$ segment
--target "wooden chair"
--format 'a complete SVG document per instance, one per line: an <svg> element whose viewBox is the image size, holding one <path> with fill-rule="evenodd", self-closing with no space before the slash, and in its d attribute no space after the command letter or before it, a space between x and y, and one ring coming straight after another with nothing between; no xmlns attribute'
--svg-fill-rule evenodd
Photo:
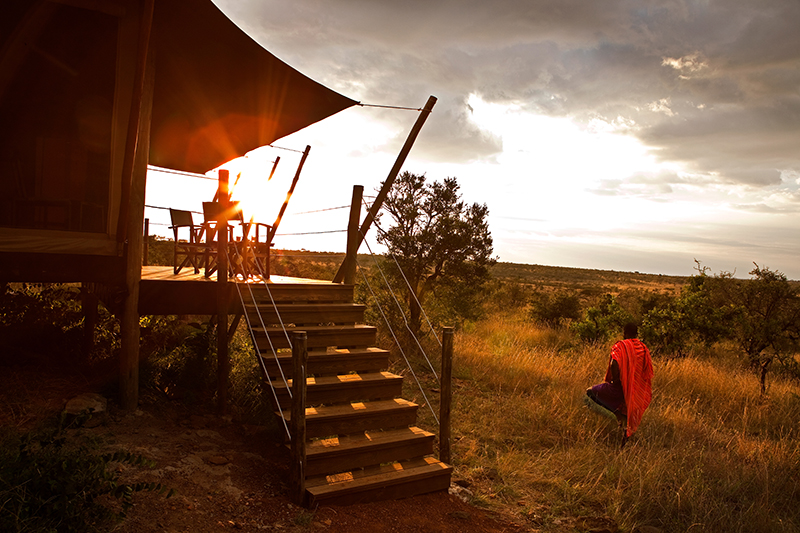
<svg viewBox="0 0 800 533"><path fill-rule="evenodd" d="M263 275L265 279L269 279L269 262L272 233L272 229L270 225L245 219L243 212L238 202L233 202L228 214L229 274L233 276L241 275L244 280ZM205 241L208 248L205 272L206 277L210 276L217 270L216 257L213 252L216 246L219 206L218 202L203 202L204 222L201 234L205 236ZM237 226L240 231L238 236L236 232Z"/></svg>
<svg viewBox="0 0 800 533"><path fill-rule="evenodd" d="M242 226L243 258L244 270L246 278L253 276L262 276L267 281L270 276L270 250L273 245L271 241L272 235L272 226L262 223L242 219L241 226Z"/></svg>
<svg viewBox="0 0 800 533"><path fill-rule="evenodd" d="M174 240L174 249L173 258L174 274L178 274L182 268L187 267L191 265L195 274L199 272L201 267L204 263L204 255L207 248L206 244L202 242L200 234L201 227L194 224L192 213L189 211L179 210L170 208L171 226L169 227L173 230ZM180 235L182 227L187 229L188 233L187 238L181 240Z"/></svg>
<svg viewBox="0 0 800 533"><path fill-rule="evenodd" d="M217 244L219 211L219 202L203 202L204 222L200 234L201 238L203 238L207 249L205 253L205 277L210 277L217 269ZM234 239L234 227L229 222L236 222L241 220L241 211L237 202L232 202L231 208L228 216L227 235L229 246L229 274L233 275L237 272L236 265L236 255L233 247Z"/></svg>

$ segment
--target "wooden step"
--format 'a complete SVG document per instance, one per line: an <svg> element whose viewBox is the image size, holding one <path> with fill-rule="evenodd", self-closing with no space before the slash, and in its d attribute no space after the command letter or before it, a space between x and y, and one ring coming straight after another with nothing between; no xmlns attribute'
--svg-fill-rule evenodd
<svg viewBox="0 0 800 533"><path fill-rule="evenodd" d="M289 284L269 283L269 291L262 285L251 286L253 294L257 302L271 305L272 301L284 303L320 303L324 302L333 303L353 303L354 285L336 284L329 282L298 284ZM246 301L250 301L249 290L243 289Z"/></svg>
<svg viewBox="0 0 800 533"><path fill-rule="evenodd" d="M344 404L306 408L306 437L311 438L358 433L370 430L387 429L410 426L416 423L418 405L410 401L398 398L399 399ZM279 413L289 422L291 418L291 411L287 409Z"/></svg>
<svg viewBox="0 0 800 533"><path fill-rule="evenodd" d="M366 306L362 304L347 303L303 304L280 304L274 305L265 302L258 306L259 313L255 313L255 306L251 304L245 305L252 324L257 325L272 325L281 323L285 324L306 325L315 325L331 323L338 324L353 324L359 322L363 322Z"/></svg>
<svg viewBox="0 0 800 533"><path fill-rule="evenodd" d="M359 372L373 372L387 369L389 364L389 351L373 347L362 349L339 349L322 352L318 351L309 351L307 375L339 374L352 371ZM292 372L292 357L290 353L279 353L276 359L274 355L264 353L262 359L268 375L273 379L280 375L279 366L283 369L284 375L290 376Z"/></svg>
<svg viewBox="0 0 800 533"><path fill-rule="evenodd" d="M422 457L433 453L434 434L415 427L410 427L383 431L369 431L364 433L310 441L306 448L307 453L306 476L312 476L334 473L372 466L390 462Z"/></svg>
<svg viewBox="0 0 800 533"><path fill-rule="evenodd" d="M432 457L427 457L360 470L355 470L334 475L310 477L306 481L306 491L309 507L326 504L347 505L357 503L402 498L430 492L449 489L452 468Z"/></svg>
<svg viewBox="0 0 800 533"><path fill-rule="evenodd" d="M403 377L387 372L350 374L314 377L307 378L306 405L315 405L374 400L386 400L398 397L402 391ZM281 409L288 409L291 405L291 397L289 391L292 386L292 379L285 381L281 379L272 382Z"/></svg>
<svg viewBox="0 0 800 533"><path fill-rule="evenodd" d="M285 328L275 327L269 327L265 330L259 326L253 328L259 350L263 353L271 353L270 339L273 349L290 348L291 332L295 330L305 331L307 335L307 345L309 349L331 347L366 347L376 344L377 330L374 326L360 324L354 325L324 326L290 327Z"/></svg>

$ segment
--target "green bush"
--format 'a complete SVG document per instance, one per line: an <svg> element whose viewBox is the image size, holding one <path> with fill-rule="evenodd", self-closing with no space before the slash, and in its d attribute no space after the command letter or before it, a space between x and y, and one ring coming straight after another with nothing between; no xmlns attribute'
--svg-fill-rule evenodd
<svg viewBox="0 0 800 533"><path fill-rule="evenodd" d="M141 456L123 452L99 454L97 443L88 439L68 438L68 431L86 420L87 416L78 417L70 424L65 424L66 419L64 415L56 426L22 435L6 434L0 443L0 532L80 532L103 531L114 522L124 519L136 492L153 491L171 497L175 492L157 483L128 484L120 482L119 473L110 466L120 463L135 466L152 467L153 463Z"/></svg>
<svg viewBox="0 0 800 533"><path fill-rule="evenodd" d="M614 296L606 294L601 299L598 305L586 309L584 320L572 323L571 328L582 341L589 342L605 342L613 335L618 335L624 324L632 320L631 314L621 307Z"/></svg>
<svg viewBox="0 0 800 533"><path fill-rule="evenodd" d="M555 293L539 293L534 298L532 304L531 317L535 320L545 325L553 327L561 325L568 324L573 321L580 319L581 315L581 301L579 295L569 292L559 292Z"/></svg>

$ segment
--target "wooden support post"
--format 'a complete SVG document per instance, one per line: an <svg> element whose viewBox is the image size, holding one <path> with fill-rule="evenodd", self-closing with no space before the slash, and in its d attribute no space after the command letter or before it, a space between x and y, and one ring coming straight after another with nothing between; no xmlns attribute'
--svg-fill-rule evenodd
<svg viewBox="0 0 800 533"><path fill-rule="evenodd" d="M305 162L310 152L310 146L307 145L296 170L296 172L284 202L274 223L269 231L267 242L269 244L271 243L276 233L298 181ZM277 160L275 164L277 165Z"/></svg>
<svg viewBox="0 0 800 533"><path fill-rule="evenodd" d="M444 327L442 337L442 362L441 377L440 412L439 457L440 461L449 464L451 461L450 444L451 438L451 414L452 392L452 367L453 345L454 332L453 327Z"/></svg>
<svg viewBox="0 0 800 533"><path fill-rule="evenodd" d="M218 173L219 179L218 200L219 204L218 217L216 224L218 249L217 250L217 303L218 307L217 334L217 357L218 367L217 372L218 382L217 391L218 409L220 413L226 413L228 408L228 386L230 370L230 363L228 351L228 269L228 242L227 221L229 205L229 170L220 169Z"/></svg>
<svg viewBox="0 0 800 533"><path fill-rule="evenodd" d="M292 349L293 361L291 423L290 431L291 435L291 465L290 472L292 492L291 497L295 503L302 506L305 498L306 429L306 420L305 416L307 365L308 356L307 345L307 333L303 331L295 331L292 335Z"/></svg>
<svg viewBox="0 0 800 533"><path fill-rule="evenodd" d="M347 237L347 250L345 259L344 280L344 284L355 284L357 261L357 254L360 243L358 237L360 216L363 193L363 186L359 185L354 185L353 191Z"/></svg>
<svg viewBox="0 0 800 533"><path fill-rule="evenodd" d="M243 316L243 312L237 312L234 316L234 318L228 328L227 336L228 338L228 342L230 342L237 329L240 322Z"/></svg>
<svg viewBox="0 0 800 533"><path fill-rule="evenodd" d="M359 233L358 238L358 245L359 247L387 196L420 131L437 100L435 96L430 96L415 123L404 144L379 193L366 216ZM334 283L342 283L344 276L344 262L339 269L333 280Z"/></svg>
<svg viewBox="0 0 800 533"><path fill-rule="evenodd" d="M153 20L154 4L155 0L144 0L142 6L141 19L138 38L136 62L136 69L134 73L133 92L129 114L125 148L123 160L121 198L117 226L117 240L120 244L125 242L129 233L130 209L138 207L134 204L132 196L135 178L134 173L136 164L134 160L140 150L141 136L141 124L145 99L152 101L152 94L148 97L145 93L153 88L148 89L146 80L147 70L154 67L147 64L153 61L150 52L150 38ZM149 119L151 103L148 107L147 129L149 137ZM146 153L149 149L149 138L144 146ZM137 226L136 231L140 232L141 228ZM142 259L137 256L137 262Z"/></svg>
<svg viewBox="0 0 800 533"><path fill-rule="evenodd" d="M149 263L149 218L145 218L144 221L143 249L143 257L142 264L146 267Z"/></svg>
<svg viewBox="0 0 800 533"><path fill-rule="evenodd" d="M123 231L118 227L118 240L124 243L125 284L124 297L119 314L120 327L119 388L120 408L131 411L138 407L139 377L140 318L138 309L142 259L143 224L147 167L149 154L150 132L155 65L152 54L148 54L146 45L149 41L149 28L152 17L152 0L147 0L142 18L141 37L138 60L144 61L144 65L137 66L137 78L140 68L144 70L141 91L135 90L130 119L131 123L135 122L136 128L130 123L125 156L127 162L123 168L123 191L127 187L127 201L123 196L121 212L126 214L120 220ZM131 134L136 137L135 142L130 139Z"/></svg>

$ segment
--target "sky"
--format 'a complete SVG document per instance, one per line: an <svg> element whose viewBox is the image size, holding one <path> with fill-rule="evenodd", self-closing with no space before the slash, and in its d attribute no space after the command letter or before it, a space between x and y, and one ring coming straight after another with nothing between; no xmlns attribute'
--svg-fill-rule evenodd
<svg viewBox="0 0 800 533"><path fill-rule="evenodd" d="M714 273L727 271L746 278L754 262L800 280L800 35L800 3L796 0L492 0L405 0L213 0L243 30L278 57L319 82L362 103L421 108L431 94L438 100L402 170L426 175L432 181L456 176L465 202L487 203L495 257L507 262L677 275L693 275L697 260ZM417 116L415 112L356 106L274 143L282 149L258 149L237 163L243 167L239 196L267 222L274 220L305 145L312 148L275 243L276 247L343 252L352 185L363 185L369 197L386 177ZM150 173L147 204L160 205L164 189L180 184L181 176ZM209 194L191 178L195 193L213 196L214 183L208 180ZM272 160L282 157L274 179L266 183ZM151 209L145 214L158 221L164 212ZM186 194L184 209L200 205ZM367 240L375 252L374 230Z"/></svg>

